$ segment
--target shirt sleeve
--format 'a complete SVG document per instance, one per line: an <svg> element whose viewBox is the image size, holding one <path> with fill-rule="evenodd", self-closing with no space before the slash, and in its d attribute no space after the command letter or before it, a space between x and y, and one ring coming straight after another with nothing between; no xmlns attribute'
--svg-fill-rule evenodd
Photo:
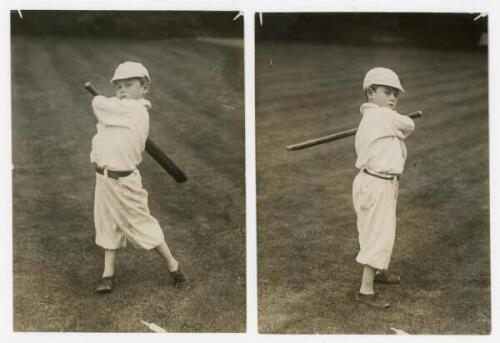
<svg viewBox="0 0 500 343"><path fill-rule="evenodd" d="M137 121L142 119L143 116L146 121L148 121L147 109L139 102L132 100L121 100L115 97L111 98L100 96L95 96L92 102L92 108L99 122L100 123L106 126L113 126L126 127L130 128L137 124Z"/></svg>
<svg viewBox="0 0 500 343"><path fill-rule="evenodd" d="M414 121L408 116L402 115L395 111L388 109L386 109L383 114L386 120L387 125L387 129L394 135L402 139L406 138L414 131L415 125Z"/></svg>

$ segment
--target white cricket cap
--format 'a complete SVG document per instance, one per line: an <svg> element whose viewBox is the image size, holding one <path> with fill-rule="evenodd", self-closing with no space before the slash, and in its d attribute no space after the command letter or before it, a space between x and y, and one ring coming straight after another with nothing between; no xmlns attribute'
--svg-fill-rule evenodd
<svg viewBox="0 0 500 343"><path fill-rule="evenodd" d="M117 80L139 77L144 77L151 81L148 70L141 63L128 61L118 65L110 82L112 83Z"/></svg>
<svg viewBox="0 0 500 343"><path fill-rule="evenodd" d="M398 75L392 70L387 68L381 67L375 67L367 72L364 79L363 84L363 90L367 90L370 86L375 85L380 85L392 87L398 89L403 92L406 92L400 82Z"/></svg>

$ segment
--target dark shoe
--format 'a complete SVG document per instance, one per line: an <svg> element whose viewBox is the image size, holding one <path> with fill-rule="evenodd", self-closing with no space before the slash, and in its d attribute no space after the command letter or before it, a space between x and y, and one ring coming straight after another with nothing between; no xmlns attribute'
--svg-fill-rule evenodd
<svg viewBox="0 0 500 343"><path fill-rule="evenodd" d="M95 290L98 293L108 293L112 291L113 285L113 281L114 277L102 277L98 282L98 284Z"/></svg>
<svg viewBox="0 0 500 343"><path fill-rule="evenodd" d="M171 272L169 272L172 277L174 281L174 287L181 289L188 289L190 288L190 284L181 270L179 265L178 270Z"/></svg>
<svg viewBox="0 0 500 343"><path fill-rule="evenodd" d="M356 295L356 301L367 305L376 308L382 309L390 307L390 303L384 301L379 299L378 298L375 294L362 294L358 292Z"/></svg>
<svg viewBox="0 0 500 343"><path fill-rule="evenodd" d="M386 271L381 271L376 273L374 281L379 283L390 284L398 284L402 281L399 275Z"/></svg>

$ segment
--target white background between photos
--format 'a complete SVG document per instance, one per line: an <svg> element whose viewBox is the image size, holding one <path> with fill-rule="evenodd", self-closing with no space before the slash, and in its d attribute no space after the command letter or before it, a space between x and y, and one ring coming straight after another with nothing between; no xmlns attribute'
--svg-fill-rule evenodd
<svg viewBox="0 0 500 343"><path fill-rule="evenodd" d="M0 342L134 342L138 340L146 340L154 342L283 342L372 342L500 342L499 325L499 244L500 240L498 212L500 214L499 177L500 121L498 115L500 93L499 54L500 8L493 0L459 1L445 0L419 0L410 2L389 0L338 0L328 1L310 0L227 1L223 0L194 1L190 0L143 0L139 1L117 0L74 0L39 1L3 0L0 14L1 86L0 163L1 167L0 188L0 234ZM220 10L237 12L244 11L245 63L246 186L247 242L247 334L128 334L13 333L12 300L12 209L11 160L10 51L10 11L15 9L116 10ZM255 152L254 35L254 13L259 12L314 12L318 11L331 12L373 11L382 12L488 12L489 21L489 69L490 85L489 94L490 134L491 240L492 334L488 336L411 336L389 335L384 336L332 335L263 335L257 334L257 288Z"/></svg>

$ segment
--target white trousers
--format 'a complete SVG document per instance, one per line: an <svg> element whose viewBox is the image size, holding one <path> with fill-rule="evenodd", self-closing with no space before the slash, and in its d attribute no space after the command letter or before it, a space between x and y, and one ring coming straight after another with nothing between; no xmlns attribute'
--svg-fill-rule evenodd
<svg viewBox="0 0 500 343"><path fill-rule="evenodd" d="M126 240L130 241L135 247L149 250L158 246L164 241L164 236L161 228L157 220L150 214L148 206L148 192L142 188L142 183L140 174L137 169L130 175L116 180L97 173L96 174L96 184L95 193L94 214L96 233L96 244L106 249L116 249L126 246Z"/></svg>
<svg viewBox="0 0 500 343"><path fill-rule="evenodd" d="M355 178L353 184L353 202L357 217L357 225L359 240L360 250L356 258L357 262L364 265L368 265L374 268L384 270L388 269L389 264L395 240L396 226L396 212L398 192L398 180L387 180L369 175L361 171Z"/></svg>

